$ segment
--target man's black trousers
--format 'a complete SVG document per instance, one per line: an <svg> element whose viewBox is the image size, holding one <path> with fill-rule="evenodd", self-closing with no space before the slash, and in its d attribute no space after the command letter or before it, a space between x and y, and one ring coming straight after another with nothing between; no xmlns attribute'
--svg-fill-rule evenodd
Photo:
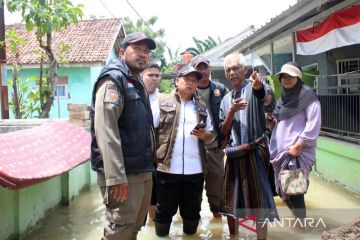
<svg viewBox="0 0 360 240"><path fill-rule="evenodd" d="M179 206L181 217L185 220L200 220L200 215L203 187L204 181L204 177L202 173L189 175L176 174L172 174L156 171L157 187L157 203L154 221L161 223L171 223L173 217L176 213Z"/></svg>

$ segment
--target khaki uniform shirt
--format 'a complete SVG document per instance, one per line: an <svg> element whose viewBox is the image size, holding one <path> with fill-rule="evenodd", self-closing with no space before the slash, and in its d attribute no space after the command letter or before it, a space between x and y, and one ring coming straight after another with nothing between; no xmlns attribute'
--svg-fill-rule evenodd
<svg viewBox="0 0 360 240"><path fill-rule="evenodd" d="M96 138L104 164L104 171L105 175L100 173L98 175L98 184L101 186L110 186L125 183L127 183L127 179L125 171L125 167L124 163L120 136L118 128L118 119L120 118L124 105L124 97L117 85L110 79L105 79L101 84L100 82L96 93L95 108L94 125Z"/></svg>

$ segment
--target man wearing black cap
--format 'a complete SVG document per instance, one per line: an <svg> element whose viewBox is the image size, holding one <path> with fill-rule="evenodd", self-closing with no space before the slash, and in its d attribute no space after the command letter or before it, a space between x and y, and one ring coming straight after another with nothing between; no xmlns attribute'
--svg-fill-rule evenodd
<svg viewBox="0 0 360 240"><path fill-rule="evenodd" d="M215 82L210 80L211 74L211 69L209 60L204 55L199 55L192 59L192 64L194 68L202 73L202 77L198 84L197 91L202 101L204 101L209 111L211 120L212 120L214 131L214 137L209 141L205 142L206 155L207 161L207 172L205 176L205 188L210 208L215 218L219 218L222 216L218 213L221 209L221 202L222 186L224 174L224 153L222 149L226 143L224 136L221 132L219 126L219 113L221 101L228 91L228 89L221 83Z"/></svg>
<svg viewBox="0 0 360 240"><path fill-rule="evenodd" d="M205 161L204 142L213 138L211 120L208 116L208 112L205 105L195 93L198 83L201 78L201 73L195 70L193 67L185 66L179 72L176 79L176 90L169 94L164 94L159 97L159 109L158 114L154 114L154 124L157 129L157 148L156 152L157 166L157 205L154 217L156 233L159 237L168 235L173 216L176 214L178 207L180 210L180 214L183 220L183 232L190 235L196 233L197 228L200 218L201 205L205 166Z"/></svg>
<svg viewBox="0 0 360 240"><path fill-rule="evenodd" d="M140 74L149 62L150 51L156 48L155 42L142 33L136 32L128 35L122 40L118 59L113 59L104 67L95 83L92 96L91 125L92 142L91 147L91 159L92 169L98 172L98 181L106 208L106 218L108 222L104 230L103 240L118 239L135 239L144 221L150 202L152 183L152 173L154 169L153 159L155 142L151 110L148 95L140 78Z"/></svg>

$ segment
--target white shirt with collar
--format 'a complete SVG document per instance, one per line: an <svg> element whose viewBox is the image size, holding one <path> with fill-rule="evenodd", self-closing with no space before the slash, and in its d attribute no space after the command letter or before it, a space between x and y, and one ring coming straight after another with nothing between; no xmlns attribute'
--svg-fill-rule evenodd
<svg viewBox="0 0 360 240"><path fill-rule="evenodd" d="M179 115L179 124L177 130L175 141L173 148L172 157L169 169L164 168L162 165L159 165L157 169L158 171L165 172L173 174L182 174L186 175L202 173L202 164L198 144L199 139L195 136L190 134L196 125L197 123L197 117L195 101L194 99L186 102L181 101ZM206 122L206 131L213 131L212 123L207 110L206 109L208 116ZM160 107L158 110L158 114L154 116L154 124L155 128L159 126L160 120Z"/></svg>
<svg viewBox="0 0 360 240"><path fill-rule="evenodd" d="M158 115L160 115L159 103L158 98L161 94L158 89L157 87L155 91L155 92L151 94L149 94L149 99L151 107L153 118L153 122L155 126L155 117Z"/></svg>

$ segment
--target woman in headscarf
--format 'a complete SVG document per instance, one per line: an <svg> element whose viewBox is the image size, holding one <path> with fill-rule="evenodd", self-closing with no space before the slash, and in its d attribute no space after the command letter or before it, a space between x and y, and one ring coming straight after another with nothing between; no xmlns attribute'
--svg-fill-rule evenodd
<svg viewBox="0 0 360 240"><path fill-rule="evenodd" d="M289 169L296 169L296 158L298 158L301 168L305 170L307 179L315 160L315 156L316 142L320 132L321 124L321 107L314 91L302 82L302 74L301 67L298 63L290 62L283 65L280 72L276 74L281 82L282 86L281 98L277 102L273 114L274 120L267 124L274 126L270 143L270 158L274 168L275 176L276 189L278 193L291 210L294 216L298 218L306 218L306 209L304 195L287 195L283 193L280 187L280 183L279 174L287 159L290 157Z"/></svg>
<svg viewBox="0 0 360 240"><path fill-rule="evenodd" d="M275 94L272 88L269 84L267 84L265 85L266 93L265 99L263 104L264 108L265 115L266 114L272 114L273 111L275 107L276 103Z"/></svg>

